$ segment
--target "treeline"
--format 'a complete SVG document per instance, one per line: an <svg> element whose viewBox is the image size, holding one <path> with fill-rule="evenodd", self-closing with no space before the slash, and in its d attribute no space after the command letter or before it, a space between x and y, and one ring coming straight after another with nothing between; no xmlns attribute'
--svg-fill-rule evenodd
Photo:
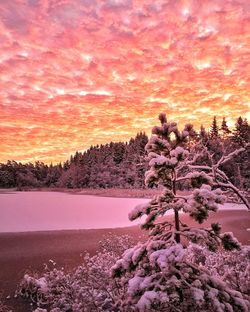
<svg viewBox="0 0 250 312"><path fill-rule="evenodd" d="M93 146L84 152L77 152L73 155L64 164L51 165L47 165L41 162L23 164L12 161L0 165L0 187L5 188L9 188L16 187L20 189L32 187L55 187L78 188L144 188L144 174L148 167L148 163L145 157L145 146L148 141L148 136L144 133L138 133L135 138L131 138L129 142L122 142ZM224 117L220 126L215 116L208 131L203 127L198 131L193 145L201 139L203 143L212 154L219 158L225 153L232 152L244 146L250 142L250 127L247 120L240 117L237 120L234 129L230 130ZM233 162L227 162L223 169L230 178L232 183L245 190L250 189L250 154L249 149L239 156L236 155Z"/></svg>
<svg viewBox="0 0 250 312"><path fill-rule="evenodd" d="M116 143L112 142L108 144L93 146L83 153L77 152L64 163L55 165L47 165L41 162L21 164L14 161L9 161L5 164L0 164L0 187L7 188L16 187L20 188L31 187L55 187L78 188L140 188L144 187L144 176L147 165L145 158L145 152L144 148L149 139L145 133L138 133L135 138L131 138L129 142L120 142Z"/></svg>

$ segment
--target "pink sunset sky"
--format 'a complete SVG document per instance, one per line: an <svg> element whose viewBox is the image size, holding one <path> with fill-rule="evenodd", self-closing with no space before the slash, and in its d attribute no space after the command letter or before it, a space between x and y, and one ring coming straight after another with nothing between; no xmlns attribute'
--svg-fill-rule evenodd
<svg viewBox="0 0 250 312"><path fill-rule="evenodd" d="M0 0L0 161L4 162L10 159L23 162L40 160L46 163L64 161L77 150L83 150L92 145L114 141L125 141L140 131L146 131L149 135L151 127L157 122L157 117L160 112L166 112L171 119L181 123L191 122L198 128L202 122L208 128L214 115L218 116L219 123L224 115L229 125L233 126L236 118L240 116L249 118L250 96L250 0L159 0L155 1L119 0Z"/></svg>

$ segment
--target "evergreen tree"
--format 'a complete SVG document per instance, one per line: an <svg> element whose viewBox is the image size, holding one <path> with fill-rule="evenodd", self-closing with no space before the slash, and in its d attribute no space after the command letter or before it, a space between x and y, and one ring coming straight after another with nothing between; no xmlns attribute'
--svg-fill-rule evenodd
<svg viewBox="0 0 250 312"><path fill-rule="evenodd" d="M124 158L125 148L125 144L121 142L117 143L114 143L113 146L113 160L116 165L118 165L122 162Z"/></svg>
<svg viewBox="0 0 250 312"><path fill-rule="evenodd" d="M212 124L210 128L210 138L213 139L217 139L219 136L219 128L218 128L216 116L214 116Z"/></svg>
<svg viewBox="0 0 250 312"><path fill-rule="evenodd" d="M208 143L209 136L204 126L202 125L201 124L200 130L199 137L202 142L206 145L207 141Z"/></svg>
<svg viewBox="0 0 250 312"><path fill-rule="evenodd" d="M221 130L222 134L222 136L224 139L228 137L230 135L231 131L230 132L228 125L227 127L227 123L225 117L223 117L223 118L220 130Z"/></svg>
<svg viewBox="0 0 250 312"><path fill-rule="evenodd" d="M223 143L219 134L219 128L217 122L216 116L214 116L211 127L210 126L209 137L207 141L206 146L210 152L211 151L215 156L218 160L221 156L223 152Z"/></svg>
<svg viewBox="0 0 250 312"><path fill-rule="evenodd" d="M245 144L250 142L250 127L248 123L247 119L245 119L243 120L241 116L237 119L235 126L235 128L233 132L233 141L238 144L242 146L246 145Z"/></svg>

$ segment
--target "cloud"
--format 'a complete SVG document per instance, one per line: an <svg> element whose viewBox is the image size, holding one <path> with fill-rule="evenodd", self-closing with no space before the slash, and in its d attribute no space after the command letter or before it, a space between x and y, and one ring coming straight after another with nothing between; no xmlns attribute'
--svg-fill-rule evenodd
<svg viewBox="0 0 250 312"><path fill-rule="evenodd" d="M249 111L249 56L250 36L249 4L247 0L235 1L210 0L168 1L147 1L113 0L107 1L73 0L30 0L24 1L15 0L11 1L0 1L0 68L1 72L0 89L0 140L1 144L0 161L5 161L10 158L27 161L40 158L47 162L64 161L71 152L88 148L92 144L99 144L111 141L127 140L137 132L143 130L149 133L152 126L156 123L159 112L166 111L170 119L175 119L182 124L191 120L198 128L202 122L208 128L213 116L217 115L219 119L226 115L233 126L234 121L239 115L246 116Z"/></svg>
<svg viewBox="0 0 250 312"><path fill-rule="evenodd" d="M119 9L131 9L133 5L133 1L131 0L107 0L103 2L103 8L106 9L114 10Z"/></svg>

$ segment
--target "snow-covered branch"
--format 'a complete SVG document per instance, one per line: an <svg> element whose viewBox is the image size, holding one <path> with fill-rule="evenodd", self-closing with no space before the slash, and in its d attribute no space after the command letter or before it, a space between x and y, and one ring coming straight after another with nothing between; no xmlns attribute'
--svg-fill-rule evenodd
<svg viewBox="0 0 250 312"><path fill-rule="evenodd" d="M224 171L220 169L221 166L235 157L246 151L246 148L249 148L250 144L248 144L244 147L236 150L227 155L223 155L217 162L214 162L212 155L211 155L206 147L202 150L205 151L208 158L209 158L211 165L197 165L193 162L189 162L188 166L190 170L195 170L194 172L200 171L201 172L206 171L208 176L212 177L214 181L213 185L218 187L222 187L222 188L231 190L242 202L242 203L246 205L249 211L250 209L250 205L247 199L238 188L234 185L232 183ZM180 180L185 178L186 177L181 177ZM190 176L190 172L187 176L188 177Z"/></svg>
<svg viewBox="0 0 250 312"><path fill-rule="evenodd" d="M230 189L238 196L245 205L250 212L250 205L248 201L245 196L241 193L239 189L233 185L229 180L228 183L218 182L218 181L214 184L217 186L225 188Z"/></svg>
<svg viewBox="0 0 250 312"><path fill-rule="evenodd" d="M249 143L244 147L240 148L234 151L227 155L223 155L220 159L216 164L217 168L218 167L221 165L222 165L231 160L235 157L239 155L245 151L249 148L250 148L250 144Z"/></svg>

